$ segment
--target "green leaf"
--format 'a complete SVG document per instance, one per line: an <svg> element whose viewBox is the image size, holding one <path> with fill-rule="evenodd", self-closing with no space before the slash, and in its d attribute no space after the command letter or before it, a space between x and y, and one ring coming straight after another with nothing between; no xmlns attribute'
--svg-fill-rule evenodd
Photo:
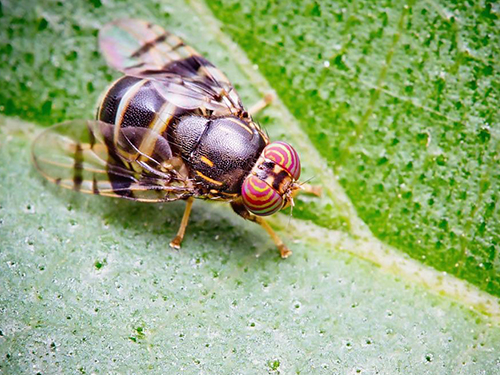
<svg viewBox="0 0 500 375"><path fill-rule="evenodd" d="M7 117L0 117L0 371L8 373L263 373L344 373L467 374L499 372L500 354L498 259L495 248L498 237L496 150L498 143L498 10L495 5L441 5L435 2L402 4L362 2L350 3L305 1L301 6L286 2L218 1L209 3L212 13L203 2L39 1L0 2L0 109ZM31 165L29 146L41 126L73 118L92 118L98 96L117 74L106 67L97 50L96 33L106 21L129 15L161 24L185 39L228 74L248 106L274 88L279 99L257 117L274 139L285 138L297 146L304 162L303 175L324 186L323 198L300 197L291 218L279 213L271 222L295 253L288 260L282 260L262 229L237 217L227 206L196 201L182 250L176 252L168 247L182 216L183 202L153 205L75 194L44 182Z"/></svg>

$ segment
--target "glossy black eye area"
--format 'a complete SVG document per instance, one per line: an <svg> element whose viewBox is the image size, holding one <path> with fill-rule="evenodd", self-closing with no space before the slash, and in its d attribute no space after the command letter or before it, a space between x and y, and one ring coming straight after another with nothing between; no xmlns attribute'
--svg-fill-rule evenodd
<svg viewBox="0 0 500 375"><path fill-rule="evenodd" d="M266 162L262 163L262 167L268 169L273 169L276 163L272 161L264 161Z"/></svg>

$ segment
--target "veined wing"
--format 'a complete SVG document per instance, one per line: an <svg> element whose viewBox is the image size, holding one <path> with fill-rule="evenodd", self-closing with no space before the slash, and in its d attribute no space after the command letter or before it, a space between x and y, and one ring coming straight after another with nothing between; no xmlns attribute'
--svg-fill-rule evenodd
<svg viewBox="0 0 500 375"><path fill-rule="evenodd" d="M223 73L191 47L187 45L178 37L166 31L161 27L141 20L131 19L119 19L104 26L99 33L99 42L102 53L110 66L128 75L152 79L157 82L157 88L169 101L174 95L178 101L185 97L185 102L212 110L215 115L239 115L243 113L244 109L240 99L234 88Z"/></svg>
<svg viewBox="0 0 500 375"><path fill-rule="evenodd" d="M187 177L184 164L179 158L173 156L168 142L162 137L145 128L126 128L121 130L116 141L113 126L99 121L74 120L56 125L42 132L35 140L32 147L32 155L35 166L46 179L68 189L91 194L123 198L146 202L157 202L178 200L193 195L191 183ZM152 148L147 155L139 150L139 145L145 137L154 137Z"/></svg>

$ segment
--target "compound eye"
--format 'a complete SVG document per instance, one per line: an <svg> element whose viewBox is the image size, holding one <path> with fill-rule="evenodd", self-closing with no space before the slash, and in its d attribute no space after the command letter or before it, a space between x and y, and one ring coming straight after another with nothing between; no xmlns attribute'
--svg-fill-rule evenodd
<svg viewBox="0 0 500 375"><path fill-rule="evenodd" d="M265 158L273 161L287 171L291 175L294 180L298 180L300 176L301 168L300 163L300 159L297 153L293 147L286 143L281 141L272 142L272 143L265 147L263 154Z"/></svg>
<svg viewBox="0 0 500 375"><path fill-rule="evenodd" d="M242 185L242 197L244 205L248 210L256 215L263 216L268 216L280 210L283 206L284 200L277 191L271 187L265 182L254 175L249 175L244 181Z"/></svg>

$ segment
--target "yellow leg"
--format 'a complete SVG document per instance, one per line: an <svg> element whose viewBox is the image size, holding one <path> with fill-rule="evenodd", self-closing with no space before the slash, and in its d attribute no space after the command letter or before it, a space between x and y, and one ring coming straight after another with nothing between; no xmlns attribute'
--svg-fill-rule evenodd
<svg viewBox="0 0 500 375"><path fill-rule="evenodd" d="M278 248L279 251L282 258L286 258L292 254L292 253L279 237L270 226L262 217L254 215L247 210L240 199L235 201L231 202L231 206L236 213L245 219L256 223L260 225L265 229L272 239Z"/></svg>
<svg viewBox="0 0 500 375"><path fill-rule="evenodd" d="M286 258L290 256L292 253L292 251L288 249L288 248L274 231L268 223L262 218L258 216L255 216L255 220L252 220L259 224L265 229L272 239L278 248L279 251L282 258Z"/></svg>
<svg viewBox="0 0 500 375"><path fill-rule="evenodd" d="M253 105L248 111L251 116L255 115L257 113L268 106L274 99L274 95L271 93L268 94L263 97L265 98L263 98Z"/></svg>
<svg viewBox="0 0 500 375"><path fill-rule="evenodd" d="M295 197L297 194L302 193L311 194L320 197L322 193L322 187L318 185L312 185L305 183L300 185L299 189L295 190L294 191L292 197Z"/></svg>
<svg viewBox="0 0 500 375"><path fill-rule="evenodd" d="M252 216L246 218L255 222L261 225L268 233L278 248L280 252L281 258L286 258L292 254L292 253L270 226L262 217L249 214ZM322 190L321 186L318 185L302 184L299 189L295 190L292 194L292 198L301 192L318 196L321 196Z"/></svg>
<svg viewBox="0 0 500 375"><path fill-rule="evenodd" d="M180 249L181 245L189 219L192 206L194 199L195 198L191 197L187 199L185 210L182 219L181 224L179 228L176 236L170 243L170 247L177 249Z"/></svg>

